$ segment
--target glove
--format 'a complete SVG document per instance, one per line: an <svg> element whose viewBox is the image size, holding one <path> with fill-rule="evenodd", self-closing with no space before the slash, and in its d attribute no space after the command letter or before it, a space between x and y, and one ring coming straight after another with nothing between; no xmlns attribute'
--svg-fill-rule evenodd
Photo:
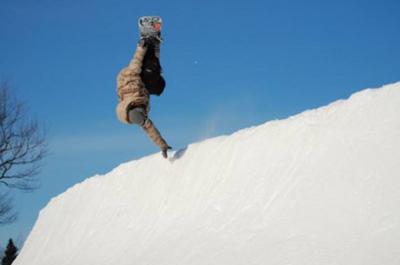
<svg viewBox="0 0 400 265"><path fill-rule="evenodd" d="M169 146L165 147L167 148L162 149L162 156L167 159L168 157L167 151L173 148Z"/></svg>

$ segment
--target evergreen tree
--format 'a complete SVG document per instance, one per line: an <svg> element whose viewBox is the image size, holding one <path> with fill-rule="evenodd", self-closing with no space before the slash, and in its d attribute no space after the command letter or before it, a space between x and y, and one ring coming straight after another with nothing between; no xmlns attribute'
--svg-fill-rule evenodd
<svg viewBox="0 0 400 265"><path fill-rule="evenodd" d="M8 244L4 253L4 257L3 257L1 265L11 265L14 260L15 260L17 256L17 252L18 250L14 243L12 239L9 239L9 240Z"/></svg>

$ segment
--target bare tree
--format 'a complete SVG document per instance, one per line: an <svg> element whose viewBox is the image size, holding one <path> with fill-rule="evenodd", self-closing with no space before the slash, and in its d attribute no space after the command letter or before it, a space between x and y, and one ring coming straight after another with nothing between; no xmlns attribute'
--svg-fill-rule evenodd
<svg viewBox="0 0 400 265"><path fill-rule="evenodd" d="M41 164L40 163L46 154L46 144L44 131L40 129L39 123L29 117L27 108L13 96L9 87L5 82L0 85L0 187L3 191L0 196L0 219L5 217L5 221L12 222L15 218L15 214L11 214L11 201L9 196L4 193L4 189L17 189L25 191L32 191L38 187L36 177L40 170Z"/></svg>
<svg viewBox="0 0 400 265"><path fill-rule="evenodd" d="M12 202L11 197L6 193L2 193L4 194L0 194L0 225L8 224L13 222L16 220L17 216L16 212L12 210Z"/></svg>

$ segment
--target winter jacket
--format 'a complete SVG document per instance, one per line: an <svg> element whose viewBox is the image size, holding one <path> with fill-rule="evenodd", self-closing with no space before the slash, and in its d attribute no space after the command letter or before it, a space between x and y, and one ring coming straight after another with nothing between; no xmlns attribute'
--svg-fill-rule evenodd
<svg viewBox="0 0 400 265"><path fill-rule="evenodd" d="M119 102L116 109L118 118L121 122L130 124L128 117L129 108L141 106L146 110L146 114L150 111L149 102L149 94L144 85L141 79L140 75L142 67L142 64L147 48L145 47L138 46L135 53L131 61L128 66L122 69L118 75L117 80L117 93L119 98Z"/></svg>
<svg viewBox="0 0 400 265"><path fill-rule="evenodd" d="M134 55L128 66L122 69L118 75L117 80L117 91L119 102L116 108L116 113L119 120L124 123L131 124L128 117L128 112L131 108L138 107L142 107L145 111L144 115L145 115L147 119L142 127L155 144L160 147L161 150L165 150L169 147L168 145L152 122L148 117L148 114L150 110L149 97L149 93L145 87L140 75L141 75L143 60L148 48L138 45Z"/></svg>

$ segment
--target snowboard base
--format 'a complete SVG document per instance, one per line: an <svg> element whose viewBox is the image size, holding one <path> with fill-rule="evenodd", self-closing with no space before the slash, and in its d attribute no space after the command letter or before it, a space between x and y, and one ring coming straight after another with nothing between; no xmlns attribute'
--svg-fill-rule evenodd
<svg viewBox="0 0 400 265"><path fill-rule="evenodd" d="M138 21L138 25L141 37L155 37L160 38L161 36L162 19L158 16L141 16Z"/></svg>

